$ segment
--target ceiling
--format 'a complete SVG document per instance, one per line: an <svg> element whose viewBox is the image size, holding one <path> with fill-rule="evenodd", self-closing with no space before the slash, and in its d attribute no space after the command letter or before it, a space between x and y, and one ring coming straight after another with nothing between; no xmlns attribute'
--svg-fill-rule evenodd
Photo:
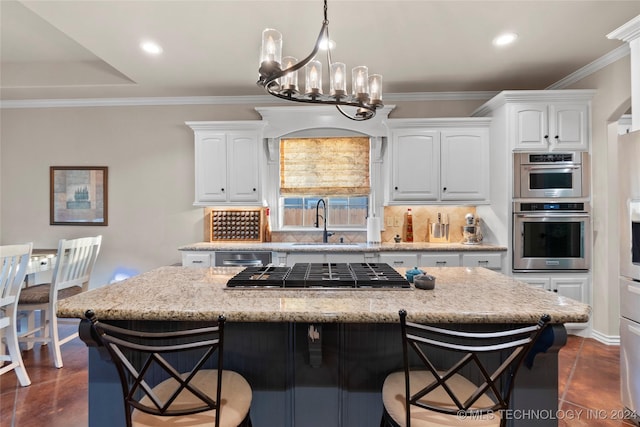
<svg viewBox="0 0 640 427"><path fill-rule="evenodd" d="M278 29L283 35L283 54L303 58L310 52L322 22L323 6L321 0L261 1L117 0L27 1L0 0L0 88L2 100L32 99L263 95L256 83L262 29L269 27ZM610 40L605 36L640 13L640 1L569 1L565 0L505 1L445 1L329 0L328 9L330 35L337 45L332 54L334 61L345 62L348 69L357 65L368 65L370 72L384 75L384 92L396 94L422 92L477 91L496 91L506 89L543 89L624 44L618 40ZM496 35L507 30L519 33L517 43L497 49L491 42ZM145 55L138 46L143 39L152 39L162 45L164 52L156 57Z"/></svg>

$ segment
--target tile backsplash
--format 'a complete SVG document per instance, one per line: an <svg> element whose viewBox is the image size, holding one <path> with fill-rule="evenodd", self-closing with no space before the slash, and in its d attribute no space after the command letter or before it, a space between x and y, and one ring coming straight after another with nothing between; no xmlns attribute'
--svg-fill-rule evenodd
<svg viewBox="0 0 640 427"><path fill-rule="evenodd" d="M436 223L438 220L438 213L440 213L442 221L450 223L449 230L449 242L458 242L462 241L462 227L465 223L465 217L468 212L476 215L476 210L475 206L461 206L432 205L430 206L388 206L384 207L384 218L385 224L382 233L382 242L389 243L394 242L394 238L397 234L404 239L404 230L407 210L411 207L413 220L413 230L414 242L429 242L429 223Z"/></svg>
<svg viewBox="0 0 640 427"><path fill-rule="evenodd" d="M437 216L439 212L444 223L448 217L449 227L449 242L462 242L462 227L465 223L465 214L470 213L476 215L476 206L460 206L432 205L430 206L384 206L384 215L385 221L381 235L382 243L393 243L396 235L404 236L405 217L408 208L412 208L414 242L429 242L428 228L430 222L437 222ZM274 231L272 235L272 242L320 242L322 238L322 231ZM332 242L337 242L340 238L349 243L361 243L366 242L366 231L338 231L329 229L337 232L328 239Z"/></svg>

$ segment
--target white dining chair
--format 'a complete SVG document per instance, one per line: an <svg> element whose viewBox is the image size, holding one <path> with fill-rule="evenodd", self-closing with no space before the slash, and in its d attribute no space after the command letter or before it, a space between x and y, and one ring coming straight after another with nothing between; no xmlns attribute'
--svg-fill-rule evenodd
<svg viewBox="0 0 640 427"><path fill-rule="evenodd" d="M57 301L88 290L89 281L101 246L102 235L94 237L86 237L68 240L63 239L59 241L56 263L52 275L52 283L26 287L20 294L18 305L18 310L28 313L27 330L19 333L19 341L27 343L39 342L43 345L50 343L54 364L58 368L63 367L60 346L79 336L77 331L61 338L59 334L56 312ZM40 319L39 326L35 326L34 315L35 311L40 311Z"/></svg>
<svg viewBox="0 0 640 427"><path fill-rule="evenodd" d="M0 246L0 360L7 363L0 367L0 375L14 370L21 386L29 386L31 382L24 365L19 346L17 331L17 308L18 300L25 277L32 250L32 243ZM4 354L3 339L8 351Z"/></svg>

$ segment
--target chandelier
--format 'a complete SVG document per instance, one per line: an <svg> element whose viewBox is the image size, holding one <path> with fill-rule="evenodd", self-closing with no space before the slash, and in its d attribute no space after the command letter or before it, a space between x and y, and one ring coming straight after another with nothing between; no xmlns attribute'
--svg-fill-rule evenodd
<svg viewBox="0 0 640 427"><path fill-rule="evenodd" d="M312 51L306 58L300 61L293 57L289 56L282 58L282 35L275 29L265 29L262 34L262 46L258 85L264 87L269 94L285 100L316 104L335 105L342 115L352 120L360 121L369 119L375 116L376 109L383 107L382 98L382 76L378 74L368 75L368 68L364 66L358 66L352 69L352 94L347 93L346 74L346 64L332 61L329 34L327 14L327 0L324 0L324 18L319 35ZM325 45L327 53L327 67L329 75L329 94L323 93L322 84L322 63L316 59L316 53ZM298 71L304 67L305 71L305 83L304 92L300 91L298 85ZM355 107L355 112L351 115L342 107Z"/></svg>

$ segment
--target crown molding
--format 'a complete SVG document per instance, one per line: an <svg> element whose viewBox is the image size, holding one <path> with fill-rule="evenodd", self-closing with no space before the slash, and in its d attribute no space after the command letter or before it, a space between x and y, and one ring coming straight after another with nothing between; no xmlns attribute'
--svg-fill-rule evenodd
<svg viewBox="0 0 640 427"><path fill-rule="evenodd" d="M630 42L640 37L640 14L634 18L621 26L607 35L607 38L612 39L618 39L626 42Z"/></svg>
<svg viewBox="0 0 640 427"><path fill-rule="evenodd" d="M628 43L625 44L611 51L572 73L546 88L547 90L559 89L563 89L581 80L630 54L630 48Z"/></svg>
<svg viewBox="0 0 640 427"><path fill-rule="evenodd" d="M249 105L266 104L291 105L291 103L266 95L257 96L202 96L180 97L143 97L121 98L44 99L0 100L0 108L5 109L38 108L65 108L88 107L114 107L137 106L164 106L187 105ZM385 94L385 101L426 101L449 100L455 101L466 100L488 100L498 92L481 92L430 92L408 93L395 93Z"/></svg>

